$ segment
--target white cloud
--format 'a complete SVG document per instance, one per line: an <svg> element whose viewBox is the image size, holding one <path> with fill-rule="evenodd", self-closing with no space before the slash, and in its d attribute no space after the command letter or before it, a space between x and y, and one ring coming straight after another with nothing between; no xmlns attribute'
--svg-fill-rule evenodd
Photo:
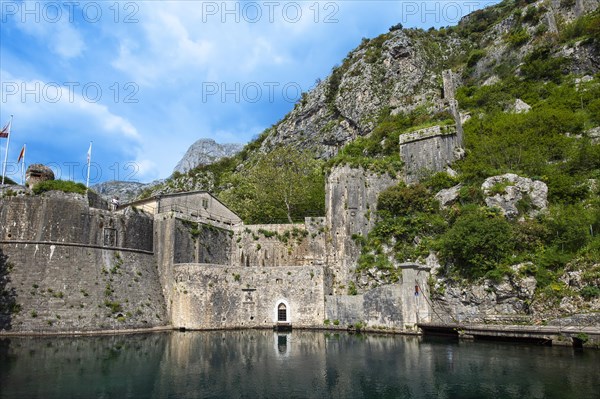
<svg viewBox="0 0 600 399"><path fill-rule="evenodd" d="M33 79L28 80L16 77L6 70L0 70L0 79L2 83L0 94L4 110L10 110L11 114L19 115L26 123L34 125L39 122L64 122L70 120L87 120L89 125L98 126L98 131L108 136L121 136L129 139L140 140L140 135L135 127L126 119L111 112L106 105L91 100L76 92L72 91L67 87L50 82Z"/></svg>
<svg viewBox="0 0 600 399"><path fill-rule="evenodd" d="M49 49L54 53L65 59L69 59L77 57L81 55L85 49L85 44L81 34L69 20L70 18L67 11L59 7L59 3L53 3L53 8L50 12L43 2L37 1L26 1L20 4L19 13L16 18L11 18L10 23L15 25L19 29L29 35L33 36L38 40L46 42ZM53 12L58 9L62 10L57 13ZM26 14L28 9L31 14Z"/></svg>

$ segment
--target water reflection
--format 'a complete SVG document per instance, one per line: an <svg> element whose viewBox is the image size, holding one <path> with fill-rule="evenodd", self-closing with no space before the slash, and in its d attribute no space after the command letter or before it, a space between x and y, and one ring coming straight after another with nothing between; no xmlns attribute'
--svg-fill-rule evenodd
<svg viewBox="0 0 600 399"><path fill-rule="evenodd" d="M547 398L596 397L599 391L600 353L596 351L574 352L569 349L486 343L466 343L443 339L422 339L414 337L339 334L316 332L233 331L229 332L195 332L103 337L61 338L20 338L0 339L0 398L187 398L210 397L255 398L259 397L406 398Z"/></svg>

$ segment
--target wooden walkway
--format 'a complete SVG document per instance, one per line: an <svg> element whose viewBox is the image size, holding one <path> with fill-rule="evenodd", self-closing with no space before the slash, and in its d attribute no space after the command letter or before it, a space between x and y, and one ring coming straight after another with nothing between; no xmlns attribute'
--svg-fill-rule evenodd
<svg viewBox="0 0 600 399"><path fill-rule="evenodd" d="M512 325L471 324L457 323L420 323L416 325L422 330L424 335L451 335L456 336L462 339L485 340L499 340L529 342L550 345L558 345L580 347L591 347L600 348L600 327L552 326Z"/></svg>

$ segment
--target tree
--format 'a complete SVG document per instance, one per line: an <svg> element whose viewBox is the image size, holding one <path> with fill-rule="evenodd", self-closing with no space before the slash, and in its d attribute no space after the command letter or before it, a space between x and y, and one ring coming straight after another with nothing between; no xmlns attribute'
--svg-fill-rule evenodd
<svg viewBox="0 0 600 399"><path fill-rule="evenodd" d="M501 216L492 215L478 209L471 209L459 216L452 226L439 240L439 249L443 259L453 263L455 268L465 277L475 278L482 277L487 272L495 268L512 255L515 245L511 225Z"/></svg>
<svg viewBox="0 0 600 399"><path fill-rule="evenodd" d="M229 206L241 216L243 220L249 223L269 223L287 219L289 223L300 220L309 215L324 214L324 178L322 170L322 161L315 160L310 153L299 151L291 147L279 147L261 157L244 172L240 173L232 182L232 188L223 192L220 197Z"/></svg>

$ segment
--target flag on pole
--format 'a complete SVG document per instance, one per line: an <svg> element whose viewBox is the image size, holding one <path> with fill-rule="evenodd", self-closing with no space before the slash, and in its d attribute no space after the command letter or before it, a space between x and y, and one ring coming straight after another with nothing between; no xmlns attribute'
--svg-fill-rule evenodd
<svg viewBox="0 0 600 399"><path fill-rule="evenodd" d="M25 181L25 160L26 144L24 144L19 154L18 161L17 159L17 164L21 163L21 185L23 185Z"/></svg>
<svg viewBox="0 0 600 399"><path fill-rule="evenodd" d="M23 160L25 155L26 147L26 145L24 144L20 152L18 157L17 164Z"/></svg>
<svg viewBox="0 0 600 399"><path fill-rule="evenodd" d="M10 131L12 123L13 117L11 114L11 118L8 123L0 132L0 138L7 138L5 153L4 161L2 171L2 177L1 184L4 185L6 172L6 168L8 156L8 152L10 140Z"/></svg>
<svg viewBox="0 0 600 399"><path fill-rule="evenodd" d="M8 122L0 131L0 138L8 138L9 136L11 124L12 119L11 117L11 121Z"/></svg>
<svg viewBox="0 0 600 399"><path fill-rule="evenodd" d="M89 167L89 165L91 160L92 144L91 142L87 153L87 163Z"/></svg>

